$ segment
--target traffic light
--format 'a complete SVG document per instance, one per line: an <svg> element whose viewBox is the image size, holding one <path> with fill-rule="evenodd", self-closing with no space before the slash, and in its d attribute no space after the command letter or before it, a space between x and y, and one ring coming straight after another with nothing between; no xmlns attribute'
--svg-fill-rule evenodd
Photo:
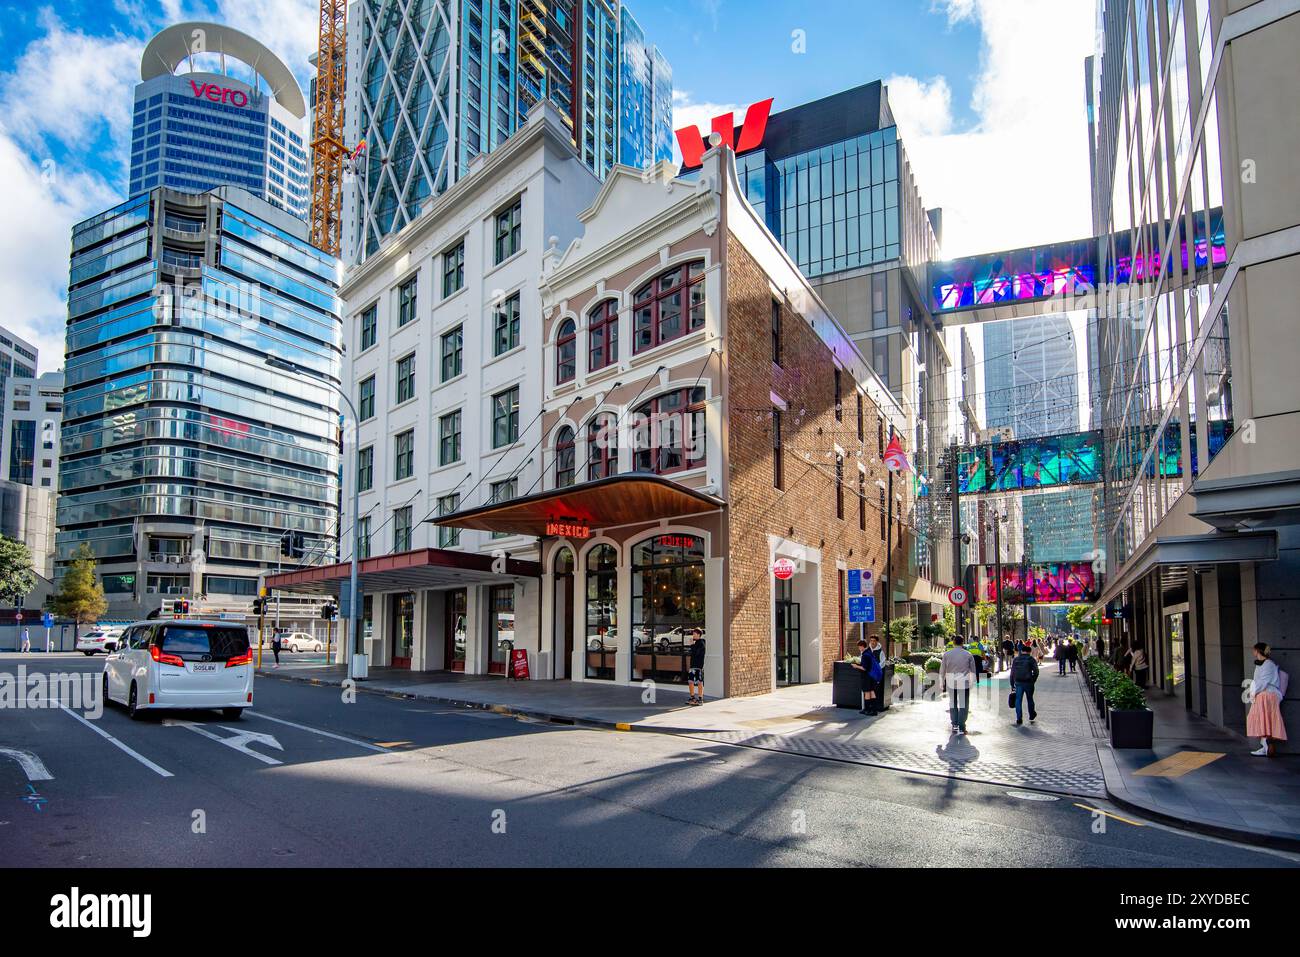
<svg viewBox="0 0 1300 957"><path fill-rule="evenodd" d="M265 614L266 599L262 597L253 598L252 609L254 616L261 617Z"/></svg>
<svg viewBox="0 0 1300 957"><path fill-rule="evenodd" d="M321 619L329 621L334 620L338 612L338 608L335 603L329 602L322 606L321 611Z"/></svg>
<svg viewBox="0 0 1300 957"><path fill-rule="evenodd" d="M190 603L188 599L181 599L179 603L180 611L181 615L188 615L190 611Z"/></svg>
<svg viewBox="0 0 1300 957"><path fill-rule="evenodd" d="M285 531L281 538L281 556L286 557L300 559L306 554L304 533L300 531Z"/></svg>

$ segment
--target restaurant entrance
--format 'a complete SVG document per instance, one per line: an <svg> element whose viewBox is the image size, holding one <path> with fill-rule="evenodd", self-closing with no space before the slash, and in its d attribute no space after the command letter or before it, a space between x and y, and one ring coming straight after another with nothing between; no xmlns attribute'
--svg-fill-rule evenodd
<svg viewBox="0 0 1300 957"><path fill-rule="evenodd" d="M461 672L465 671L467 639L466 626L467 592L464 588L446 592L444 611L444 633L446 670Z"/></svg>
<svg viewBox="0 0 1300 957"><path fill-rule="evenodd" d="M392 667L409 669L411 665L414 639L415 597L413 593L403 593L392 596L390 621L393 638Z"/></svg>
<svg viewBox="0 0 1300 957"><path fill-rule="evenodd" d="M574 581L575 561L573 551L565 547L556 559L554 578L552 656L554 664L554 678L559 679L568 679L570 675L574 643Z"/></svg>
<svg viewBox="0 0 1300 957"><path fill-rule="evenodd" d="M793 600L793 580L776 580L775 619L776 645L775 649L777 686L783 686L801 683L800 652L801 636L799 603Z"/></svg>

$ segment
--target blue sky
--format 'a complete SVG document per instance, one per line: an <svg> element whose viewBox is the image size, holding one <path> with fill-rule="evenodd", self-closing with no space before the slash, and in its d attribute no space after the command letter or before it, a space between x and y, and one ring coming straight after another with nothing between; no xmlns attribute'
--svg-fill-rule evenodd
<svg viewBox="0 0 1300 957"><path fill-rule="evenodd" d="M771 96L778 110L877 79L884 79L924 201L945 208L945 252L954 255L1085 235L1088 228L1088 172L1081 61L1091 50L1094 0L631 0L629 4L650 39L659 45L674 67L675 125L707 124L714 115ZM40 345L42 370L60 367L69 227L124 197L131 87L137 82L140 52L150 35L169 23L190 19L225 21L262 39L307 79L306 59L316 44L316 0L0 0L0 173L9 193L0 211L0 298L10 306L2 323Z"/></svg>

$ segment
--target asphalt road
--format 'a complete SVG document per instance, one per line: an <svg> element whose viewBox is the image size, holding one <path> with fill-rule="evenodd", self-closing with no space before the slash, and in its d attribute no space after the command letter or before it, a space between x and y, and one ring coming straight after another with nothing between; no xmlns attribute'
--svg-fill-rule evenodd
<svg viewBox="0 0 1300 957"><path fill-rule="evenodd" d="M1136 821L1128 812L1066 796L1051 800L1025 800L1000 787L825 761L665 735L583 730L369 694L344 704L339 690L259 677L253 710L236 722L208 712L174 713L134 723L115 705L86 723L64 709L0 709L0 865L7 866L786 866L871 865L1210 867L1296 866L1298 857L1248 848ZM104 659L32 655L20 661L29 669L99 673ZM4 748L33 752L53 779L32 781ZM15 673L18 656L2 655L0 672ZM281 749L264 739L242 739L244 732L272 736Z"/></svg>

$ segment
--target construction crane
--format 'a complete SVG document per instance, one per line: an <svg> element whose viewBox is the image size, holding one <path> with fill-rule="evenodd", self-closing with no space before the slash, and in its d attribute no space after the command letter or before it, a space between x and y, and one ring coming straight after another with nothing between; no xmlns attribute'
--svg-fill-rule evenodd
<svg viewBox="0 0 1300 957"><path fill-rule="evenodd" d="M342 185L345 162L349 157L343 141L346 46L346 0L320 0L319 40L317 62L317 87L314 107L313 166L313 183L311 213L311 243L337 257L341 248Z"/></svg>

